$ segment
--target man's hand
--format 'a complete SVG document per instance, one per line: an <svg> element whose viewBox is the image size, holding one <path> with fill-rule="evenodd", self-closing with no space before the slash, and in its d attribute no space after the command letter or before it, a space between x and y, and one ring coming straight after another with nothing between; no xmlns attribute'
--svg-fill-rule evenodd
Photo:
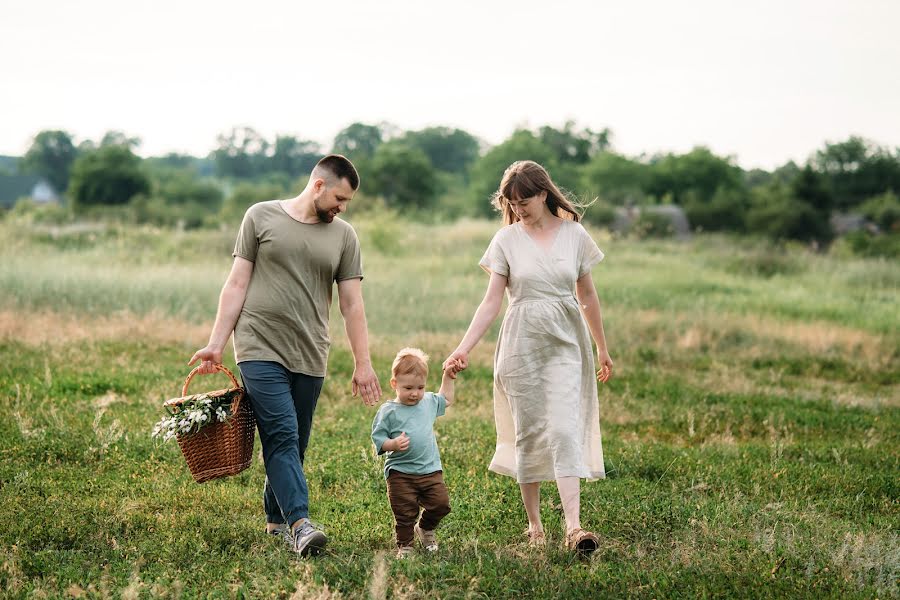
<svg viewBox="0 0 900 600"><path fill-rule="evenodd" d="M385 441L382 446L382 450L389 451L406 451L409 447L409 439L405 432L401 432L400 436Z"/></svg>
<svg viewBox="0 0 900 600"><path fill-rule="evenodd" d="M364 403L368 406L373 406L378 403L382 395L380 383L371 365L365 366L357 366L354 371L352 379L352 396L361 395Z"/></svg>
<svg viewBox="0 0 900 600"><path fill-rule="evenodd" d="M222 364L222 350L207 346L195 352L188 363L189 367L199 360L201 361L199 368L198 374L211 374L217 371L216 366Z"/></svg>

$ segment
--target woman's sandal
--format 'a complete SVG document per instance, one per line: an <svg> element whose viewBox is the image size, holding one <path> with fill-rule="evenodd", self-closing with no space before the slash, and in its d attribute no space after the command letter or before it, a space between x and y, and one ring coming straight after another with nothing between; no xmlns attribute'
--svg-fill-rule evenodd
<svg viewBox="0 0 900 600"><path fill-rule="evenodd" d="M586 557L599 548L599 540L598 536L591 532L579 528L571 531L566 535L566 548L577 553L581 556Z"/></svg>
<svg viewBox="0 0 900 600"><path fill-rule="evenodd" d="M545 546L546 539L543 531L533 531L527 528L524 533L528 539L528 545L533 548L541 548Z"/></svg>

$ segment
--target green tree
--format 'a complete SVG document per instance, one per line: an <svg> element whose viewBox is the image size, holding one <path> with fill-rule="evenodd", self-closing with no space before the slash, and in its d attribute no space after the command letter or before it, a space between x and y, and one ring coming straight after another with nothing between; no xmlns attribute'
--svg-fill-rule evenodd
<svg viewBox="0 0 900 600"><path fill-rule="evenodd" d="M287 191L284 187L270 182L262 183L241 182L237 184L223 203L221 215L225 221L233 222L240 221L247 209L255 203L284 197Z"/></svg>
<svg viewBox="0 0 900 600"><path fill-rule="evenodd" d="M399 208L425 208L432 204L438 193L438 180L433 166L425 153L418 148L412 147L400 140L395 140L380 145L371 159L371 179L374 192L383 196L388 206Z"/></svg>
<svg viewBox="0 0 900 600"><path fill-rule="evenodd" d="M124 146L133 151L137 149L141 144L141 139L138 137L132 137L120 131L111 130L106 132L101 140L100 145L101 147L108 146Z"/></svg>
<svg viewBox="0 0 900 600"><path fill-rule="evenodd" d="M560 179L554 152L531 131L521 129L514 132L507 140L491 149L473 165L469 186L475 214L483 216L496 216L496 212L490 203L490 198L498 188L505 169L517 160L532 160L544 166L558 185L568 187L566 178Z"/></svg>
<svg viewBox="0 0 900 600"><path fill-rule="evenodd" d="M645 196L643 189L646 185L650 174L650 167L641 162L610 151L604 151L593 157L589 163L585 165L582 172L583 178L583 187L588 190L591 196L598 196L605 202L619 206L643 203Z"/></svg>
<svg viewBox="0 0 900 600"><path fill-rule="evenodd" d="M420 149L426 154L434 168L448 173L465 173L478 157L480 144L475 137L461 129L453 129L446 127L430 127L417 131L407 132L402 139L410 146Z"/></svg>
<svg viewBox="0 0 900 600"><path fill-rule="evenodd" d="M724 231L743 232L746 227L746 215L748 208L748 199L745 190L720 187L709 201L698 199L694 194L689 192L685 201L684 208L687 219L693 229L704 231Z"/></svg>
<svg viewBox="0 0 900 600"><path fill-rule="evenodd" d="M752 231L762 233L776 240L790 239L811 242L828 242L833 235L828 216L808 203L798 199L793 195L791 186L778 183L774 183L766 188L757 188L753 190L752 206L747 214L747 227Z"/></svg>
<svg viewBox="0 0 900 600"><path fill-rule="evenodd" d="M688 192L693 192L695 200L703 202L711 200L719 188L730 189L741 189L743 185L742 169L732 163L731 158L721 158L704 147L696 147L690 152L682 155L668 154L652 158L650 162L650 174L644 189L646 193L658 199L670 195L676 204L683 204L687 197Z"/></svg>
<svg viewBox="0 0 900 600"><path fill-rule="evenodd" d="M269 150L269 143L254 129L247 127L235 127L227 134L220 134L217 138L218 147L212 152L217 171L220 175L238 178L251 178L264 172Z"/></svg>
<svg viewBox="0 0 900 600"><path fill-rule="evenodd" d="M538 136L541 141L554 152L558 164L571 163L581 165L587 163L593 156L609 148L611 133L609 129L604 129L599 132L595 132L588 128L576 130L574 121L567 121L562 129L557 129L550 126L543 126L538 131Z"/></svg>
<svg viewBox="0 0 900 600"><path fill-rule="evenodd" d="M314 141L302 140L296 137L287 135L277 135L275 141L272 155L268 165L268 170L285 173L290 177L296 177L310 172L320 158L320 145Z"/></svg>
<svg viewBox="0 0 900 600"><path fill-rule="evenodd" d="M342 154L354 161L372 158L376 150L384 142L383 127L355 122L339 132L334 139L332 153Z"/></svg>
<svg viewBox="0 0 900 600"><path fill-rule="evenodd" d="M847 141L836 143L827 143L823 149L816 152L812 160L813 167L825 177L837 209L846 210L857 206L869 198L893 190L900 190L900 149L890 151L858 136L851 136Z"/></svg>
<svg viewBox="0 0 900 600"><path fill-rule="evenodd" d="M831 192L827 186L825 179L808 164L800 171L791 184L791 190L794 197L799 200L808 204L816 210L822 213L826 217L830 217L831 210L833 205L833 200Z"/></svg>
<svg viewBox="0 0 900 600"><path fill-rule="evenodd" d="M127 146L111 145L80 155L72 167L70 196L77 207L86 207L100 205L124 205L138 194L148 194L151 188L150 180L141 167L141 161Z"/></svg>
<svg viewBox="0 0 900 600"><path fill-rule="evenodd" d="M25 155L20 165L23 172L37 174L46 178L60 194L65 192L69 184L70 172L73 164L78 155L78 150L75 146L71 137L67 132L59 130L45 130L36 135L31 146Z"/></svg>

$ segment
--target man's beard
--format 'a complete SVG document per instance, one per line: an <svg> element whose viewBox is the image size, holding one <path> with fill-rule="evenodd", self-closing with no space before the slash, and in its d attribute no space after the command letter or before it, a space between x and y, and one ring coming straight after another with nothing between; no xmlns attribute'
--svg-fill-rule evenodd
<svg viewBox="0 0 900 600"><path fill-rule="evenodd" d="M333 221L335 215L330 211L327 211L321 208L318 201L314 201L314 208L318 217L320 222L329 223Z"/></svg>

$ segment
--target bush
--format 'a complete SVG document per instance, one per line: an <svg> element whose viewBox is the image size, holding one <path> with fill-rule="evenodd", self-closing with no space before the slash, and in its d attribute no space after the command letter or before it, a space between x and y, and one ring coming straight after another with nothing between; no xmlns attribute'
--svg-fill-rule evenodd
<svg viewBox="0 0 900 600"><path fill-rule="evenodd" d="M286 189L278 184L270 183L257 184L244 182L237 185L222 205L221 216L222 220L233 223L240 221L248 208L258 202L276 199L285 197Z"/></svg>
<svg viewBox="0 0 900 600"><path fill-rule="evenodd" d="M585 209L583 217L584 222L596 226L601 227L610 228L615 221L617 216L615 208L606 202L596 201Z"/></svg>
<svg viewBox="0 0 900 600"><path fill-rule="evenodd" d="M127 146L112 145L103 147L81 155L73 164L70 182L70 196L79 210L91 206L125 205L134 197L140 194L149 194L151 186L150 181L141 168L140 158L134 155Z"/></svg>
<svg viewBox="0 0 900 600"><path fill-rule="evenodd" d="M900 200L891 190L881 195L870 198L860 206L859 211L870 220L877 224L879 228L886 232L900 233Z"/></svg>
<svg viewBox="0 0 900 600"><path fill-rule="evenodd" d="M755 190L756 196L753 207L747 212L747 226L750 231L763 234L775 240L797 240L807 242L829 242L833 236L833 231L829 220L830 214L819 211L809 204L796 199L784 185L775 185L761 190Z"/></svg>
<svg viewBox="0 0 900 600"><path fill-rule="evenodd" d="M854 255L869 257L874 257L895 258L900 257L900 233L886 234L873 234L863 231L855 231L844 236L843 240L850 248Z"/></svg>
<svg viewBox="0 0 900 600"><path fill-rule="evenodd" d="M663 237L671 237L676 233L671 219L665 214L642 210L640 215L631 226L630 233L641 239L652 237L660 238Z"/></svg>
<svg viewBox="0 0 900 600"><path fill-rule="evenodd" d="M709 202L704 202L695 195L690 195L684 206L685 213L692 228L696 230L709 231L728 231L741 232L746 229L746 200L743 194L736 190L729 190L720 187Z"/></svg>
<svg viewBox="0 0 900 600"><path fill-rule="evenodd" d="M757 250L745 255L739 255L728 262L727 268L729 272L741 275L750 275L765 278L770 278L776 275L793 275L804 271L804 265L793 255L781 247L768 247L764 249Z"/></svg>
<svg viewBox="0 0 900 600"><path fill-rule="evenodd" d="M24 221L30 223L50 225L59 225L72 221L72 215L68 208L58 203L38 203L30 198L22 198L16 202L13 208L6 212L5 218L11 220Z"/></svg>

